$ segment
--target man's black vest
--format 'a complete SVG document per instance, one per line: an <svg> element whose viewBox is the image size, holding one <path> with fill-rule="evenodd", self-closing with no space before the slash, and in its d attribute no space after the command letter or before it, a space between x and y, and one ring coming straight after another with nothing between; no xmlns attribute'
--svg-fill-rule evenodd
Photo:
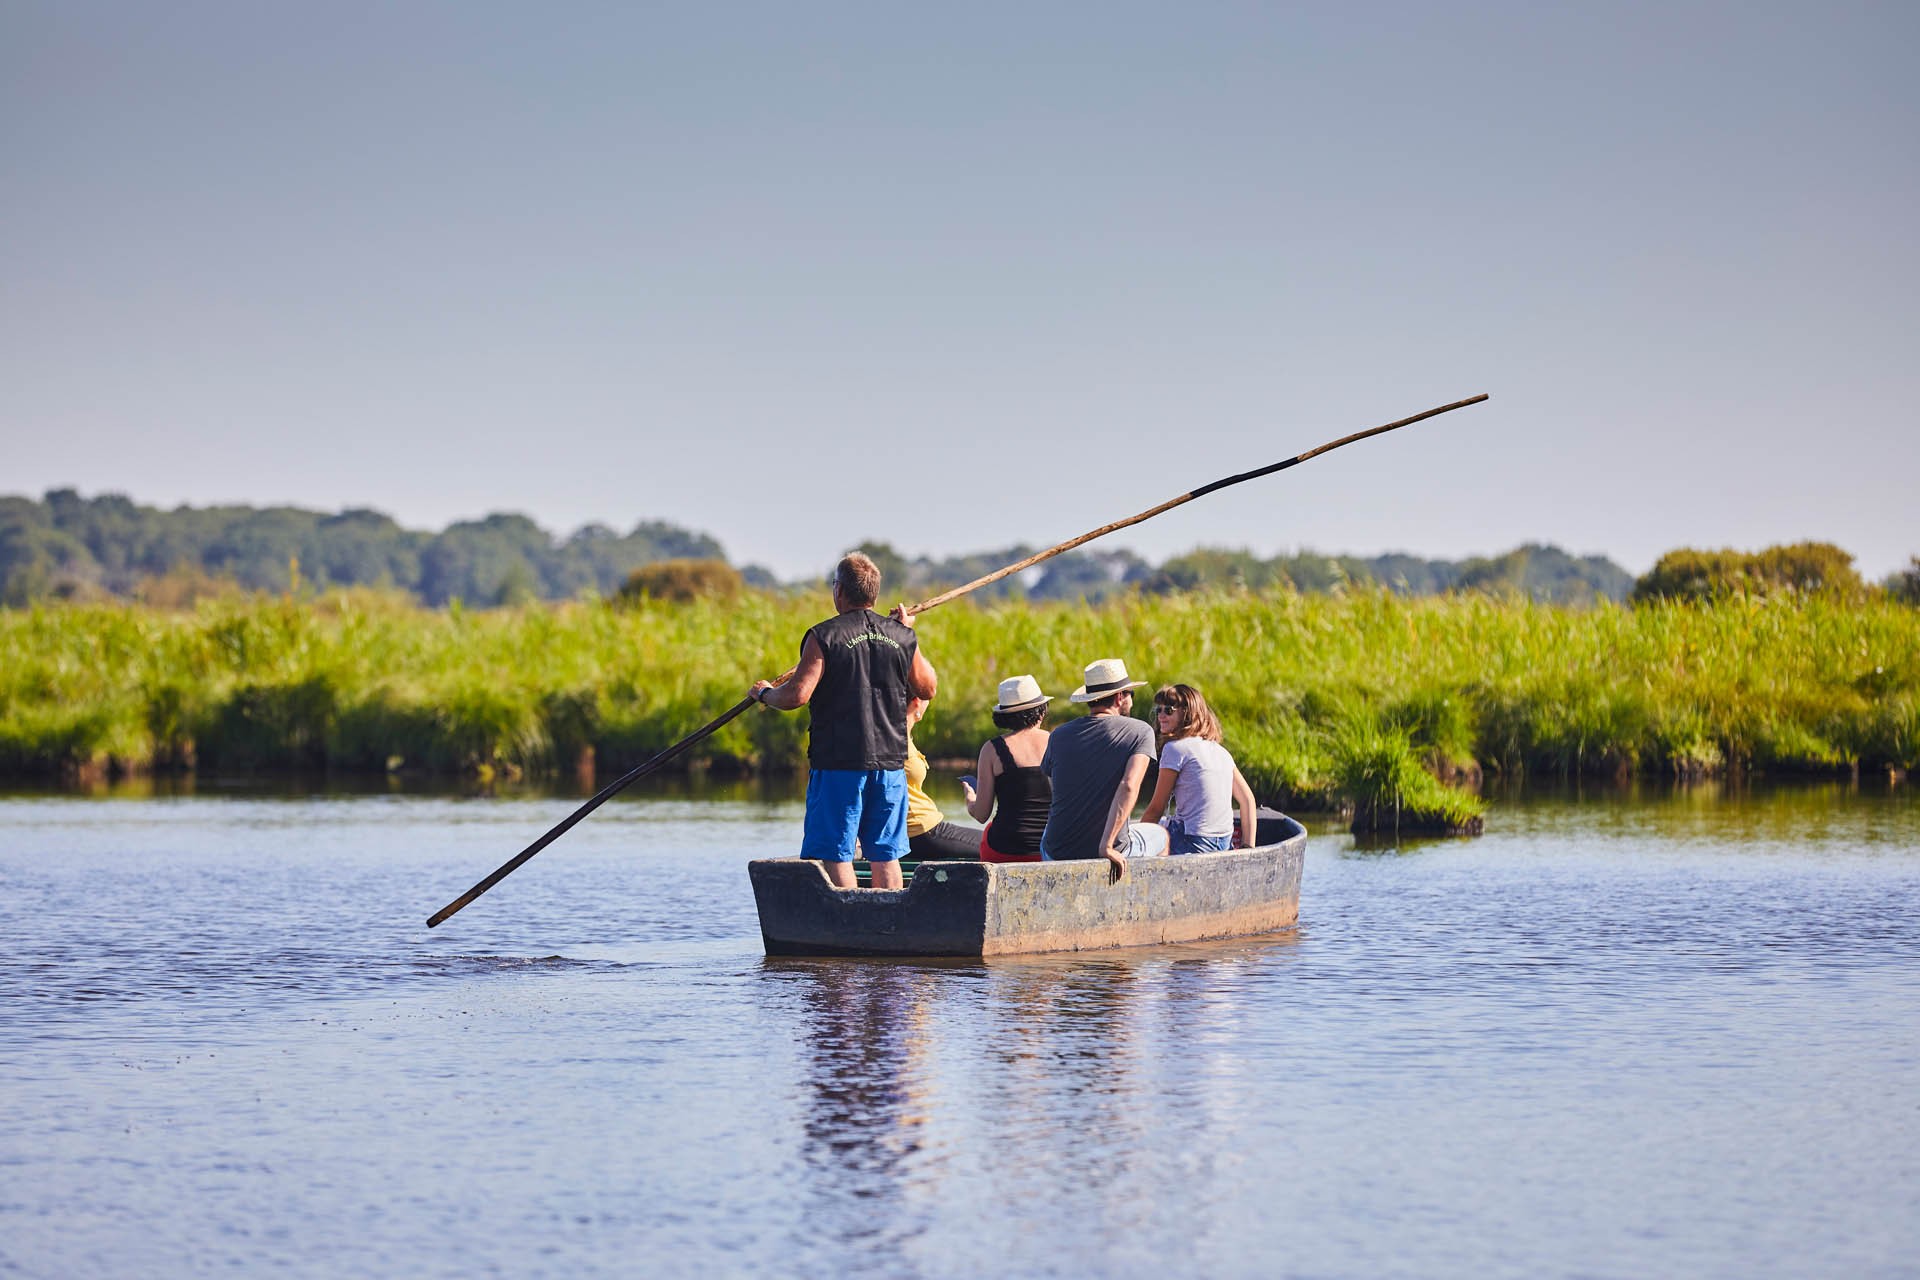
<svg viewBox="0 0 1920 1280"><path fill-rule="evenodd" d="M907 748L906 705L911 696L910 675L918 645L915 631L869 609L856 609L821 622L808 631L825 658L824 672L810 699L809 764L814 769L857 770L889 770L904 768Z"/></svg>

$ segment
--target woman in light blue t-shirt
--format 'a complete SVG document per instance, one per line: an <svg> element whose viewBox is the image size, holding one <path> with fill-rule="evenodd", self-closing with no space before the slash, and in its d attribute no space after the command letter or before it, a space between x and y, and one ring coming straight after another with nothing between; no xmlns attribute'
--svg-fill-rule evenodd
<svg viewBox="0 0 1920 1280"><path fill-rule="evenodd" d="M1231 810L1237 803L1241 817L1239 846L1249 846L1257 829L1257 807L1250 788L1221 742L1220 724L1198 690L1186 684L1162 687L1154 696L1154 717L1160 745L1158 782L1142 819L1144 823L1162 822L1168 828L1172 855L1223 851L1237 846Z"/></svg>

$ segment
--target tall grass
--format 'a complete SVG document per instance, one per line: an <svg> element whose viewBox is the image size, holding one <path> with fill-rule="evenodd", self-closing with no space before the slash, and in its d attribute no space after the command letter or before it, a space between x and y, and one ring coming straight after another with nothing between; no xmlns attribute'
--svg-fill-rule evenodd
<svg viewBox="0 0 1920 1280"><path fill-rule="evenodd" d="M1446 834L1480 833L1485 805L1480 798L1442 784L1423 764L1410 729L1363 714L1334 729L1328 736L1333 759L1332 771L1335 789L1355 802L1355 832L1412 833L1416 831Z"/></svg>
<svg viewBox="0 0 1920 1280"><path fill-rule="evenodd" d="M1384 758L1365 744L1392 743L1431 766L1570 775L1839 770L1920 765L1920 611L1888 601L1848 604L1810 598L1563 608L1474 597L1408 599L1359 590L1340 597L1283 594L1127 599L1099 607L956 603L918 620L924 648L941 673L942 695L916 736L929 755L972 757L992 731L989 710L999 678L1030 671L1056 696L1072 690L1088 660L1119 656L1143 679L1196 684L1219 710L1235 755L1261 798L1295 806L1352 793ZM603 768L620 768L678 740L738 700L752 679L784 671L823 605L749 593L729 603L640 601L624 610L586 602L485 611L420 609L393 598L357 591L308 602L211 600L184 614L116 604L0 610L0 774L16 776L114 768L532 771L568 770L591 748ZM802 761L806 717L752 711L708 742L705 760L723 767L787 769Z"/></svg>

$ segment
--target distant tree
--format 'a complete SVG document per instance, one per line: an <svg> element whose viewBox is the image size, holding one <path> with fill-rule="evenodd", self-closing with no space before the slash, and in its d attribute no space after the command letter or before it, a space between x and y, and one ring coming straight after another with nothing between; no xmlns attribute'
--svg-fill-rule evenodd
<svg viewBox="0 0 1920 1280"><path fill-rule="evenodd" d="M1318 593L1329 592L1353 582L1368 582L1375 577L1370 563L1346 557L1334 557L1303 551L1291 556L1275 557L1274 564L1276 579L1301 592ZM1392 557L1397 562L1412 564L1411 557ZM1428 575L1421 572L1420 577L1424 580Z"/></svg>
<svg viewBox="0 0 1920 1280"><path fill-rule="evenodd" d="M741 566L740 572L745 586L758 590L777 590L782 585L776 575L766 567L756 564Z"/></svg>
<svg viewBox="0 0 1920 1280"><path fill-rule="evenodd" d="M166 515L149 508L137 506L122 494L104 494L88 500L72 489L49 491L41 508L49 525L87 548L97 567L98 584L110 591L126 594L143 575L163 571L182 559L199 560L201 549L197 544L184 554L176 550L170 559L154 553L154 544L168 521Z"/></svg>
<svg viewBox="0 0 1920 1280"><path fill-rule="evenodd" d="M404 529L381 512L360 508L329 514L288 507L146 508L117 493L88 498L61 488L38 500L0 496L0 601L19 602L98 593L184 600L208 590L286 590L292 562L316 588L373 586L403 589L436 606L456 598L479 602L618 594L637 567L668 560L726 561L723 548L710 536L654 520L637 523L627 532L591 523L560 540L523 515L497 514L432 533ZM1250 551L1201 547L1157 566L1126 549L1075 550L980 589L977 599L1100 600L1132 590L1172 591L1211 588L1328 591L1353 583L1377 582L1415 596L1459 588L1523 592L1533 598L1575 603L1598 597L1621 599L1632 589L1632 577L1602 556L1575 558L1551 546L1528 545L1506 555L1457 563L1396 554L1368 559L1311 552L1263 558ZM1033 553L1026 545L943 557L911 557L877 539L862 546L882 567L885 594L908 599L972 581ZM1689 572L1704 583L1760 581L1799 591L1847 584L1851 561L1835 548L1805 544L1743 559L1734 568L1693 565ZM750 565L742 579L760 588L778 585L770 571ZM817 590L820 578L810 574L801 587Z"/></svg>
<svg viewBox="0 0 1920 1280"><path fill-rule="evenodd" d="M530 603L540 598L539 585L531 569L522 562L509 565L492 593L492 604L503 607L516 607Z"/></svg>
<svg viewBox="0 0 1920 1280"><path fill-rule="evenodd" d="M108 493L89 500L70 490L62 490L48 496L56 528L85 545L101 568L103 580L119 590L129 583L145 539L145 522L140 511L124 495Z"/></svg>
<svg viewBox="0 0 1920 1280"><path fill-rule="evenodd" d="M1736 595L1787 592L1832 594L1847 598L1859 598L1866 588L1854 567L1851 554L1830 543L1804 542L1747 553L1729 549L1711 551L1683 548L1667 553L1636 583L1632 598L1639 601L1658 599L1718 599Z"/></svg>
<svg viewBox="0 0 1920 1280"><path fill-rule="evenodd" d="M49 491L41 500L0 496L0 600L17 602L104 592L155 599L187 599L211 589L286 590L296 562L303 582L322 588L362 585L406 590L438 605L456 597L478 601L573 596L588 590L613 595L635 566L667 558L725 559L713 538L663 522L641 522L625 535L601 525L587 525L562 543L525 516L496 514L433 534L403 529L388 516L362 507L329 514L289 507L185 507L166 510L135 504L123 494L88 497L68 488Z"/></svg>
<svg viewBox="0 0 1920 1280"><path fill-rule="evenodd" d="M625 542L636 551L644 547L647 559L706 559L725 560L722 545L709 536L662 521L646 521L637 524L626 536Z"/></svg>
<svg viewBox="0 0 1920 1280"><path fill-rule="evenodd" d="M1795 544L1772 547L1755 554L1750 573L1771 587L1789 589L1806 594L1823 593L1857 599L1865 593L1865 584L1854 566L1854 556L1833 544L1821 542L1803 542Z"/></svg>
<svg viewBox="0 0 1920 1280"><path fill-rule="evenodd" d="M935 560L921 559L912 567L916 589L941 590L971 582L1030 556L1036 549L1024 544ZM1021 598L1028 595L1031 583L1038 580L1040 573L1037 569L1030 574L1010 575L979 589L975 598L982 600Z"/></svg>
<svg viewBox="0 0 1920 1280"><path fill-rule="evenodd" d="M1273 562L1261 558L1246 550L1202 547L1168 560L1142 583L1141 589L1154 595L1199 590L1260 590L1286 579Z"/></svg>
<svg viewBox="0 0 1920 1280"><path fill-rule="evenodd" d="M1526 570L1530 558L1528 549L1522 547L1493 558L1475 557L1460 563L1455 586L1458 590L1479 592L1487 594L1520 596L1526 594Z"/></svg>
<svg viewBox="0 0 1920 1280"><path fill-rule="evenodd" d="M566 557L576 565L584 583L603 596L611 596L618 591L626 575L640 561L631 557L624 547L624 540L618 532L605 524L591 523L578 528L567 540L563 547Z"/></svg>
<svg viewBox="0 0 1920 1280"><path fill-rule="evenodd" d="M638 566L667 559L726 559L723 547L713 538L661 522L641 522L624 535L603 524L584 525L558 547L553 570L545 586L550 596L572 596L589 589L609 598L618 592L630 572Z"/></svg>
<svg viewBox="0 0 1920 1280"><path fill-rule="evenodd" d="M384 513L361 507L321 518L315 527L315 549L302 562L306 572L320 587L361 585L414 587L420 577L420 550L427 537L404 529Z"/></svg>
<svg viewBox="0 0 1920 1280"><path fill-rule="evenodd" d="M1920 605L1920 556L1913 556L1906 568L1887 579L1886 587L1895 598L1909 604Z"/></svg>
<svg viewBox="0 0 1920 1280"><path fill-rule="evenodd" d="M903 594L916 583L913 565L889 543L869 540L859 544L853 549L865 554L874 561L880 571L882 597Z"/></svg>
<svg viewBox="0 0 1920 1280"><path fill-rule="evenodd" d="M290 507L252 509L228 525L202 553L202 566L215 576L231 576L247 589L283 592L292 588L291 565L296 559L310 565L319 559L318 514Z"/></svg>
<svg viewBox="0 0 1920 1280"><path fill-rule="evenodd" d="M100 591L101 568L84 544L69 534L53 527L40 510L26 511L16 504L0 510L0 605L23 606L40 599L85 597Z"/></svg>
<svg viewBox="0 0 1920 1280"><path fill-rule="evenodd" d="M1553 546L1534 546L1530 569L1551 574L1551 599L1577 603L1597 598L1619 601L1628 598L1636 581L1629 572L1602 555L1591 555L1575 558Z"/></svg>
<svg viewBox="0 0 1920 1280"><path fill-rule="evenodd" d="M643 598L679 602L701 599L731 600L746 587L741 573L722 560L675 559L659 561L633 569L618 595L619 601L629 603Z"/></svg>
<svg viewBox="0 0 1920 1280"><path fill-rule="evenodd" d="M1440 593L1457 585L1459 576L1458 567L1448 562L1429 560L1401 553L1393 553L1371 559L1367 563L1368 576L1394 592L1404 595L1424 595ZM1289 572L1289 577L1298 585L1302 585L1298 575Z"/></svg>
<svg viewBox="0 0 1920 1280"><path fill-rule="evenodd" d="M555 555L551 536L525 515L498 513L476 521L458 522L430 540L421 552L421 573L418 592L429 604L440 605L456 597L470 601L498 602L503 587L522 582L544 586L543 566Z"/></svg>
<svg viewBox="0 0 1920 1280"><path fill-rule="evenodd" d="M1744 571L1749 558L1746 553L1728 549L1705 551L1692 548L1679 548L1664 554L1647 573L1637 580L1632 598L1637 601L1664 599L1711 599L1729 595L1743 588L1745 582Z"/></svg>
<svg viewBox="0 0 1920 1280"><path fill-rule="evenodd" d="M1041 600L1081 600L1095 602L1138 587L1149 580L1156 571L1152 565L1133 552L1122 549L1087 552L1076 551L1064 553L1040 566L1041 576L1029 587L1029 596Z"/></svg>

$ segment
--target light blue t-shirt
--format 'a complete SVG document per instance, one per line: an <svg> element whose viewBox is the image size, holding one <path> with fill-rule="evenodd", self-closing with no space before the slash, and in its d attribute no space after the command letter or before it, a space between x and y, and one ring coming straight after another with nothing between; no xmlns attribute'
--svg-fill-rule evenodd
<svg viewBox="0 0 1920 1280"><path fill-rule="evenodd" d="M1188 835L1207 837L1225 837L1233 834L1232 789L1234 763L1230 753L1220 744L1197 736L1171 740L1159 756L1161 770L1178 770L1172 795L1172 812Z"/></svg>

